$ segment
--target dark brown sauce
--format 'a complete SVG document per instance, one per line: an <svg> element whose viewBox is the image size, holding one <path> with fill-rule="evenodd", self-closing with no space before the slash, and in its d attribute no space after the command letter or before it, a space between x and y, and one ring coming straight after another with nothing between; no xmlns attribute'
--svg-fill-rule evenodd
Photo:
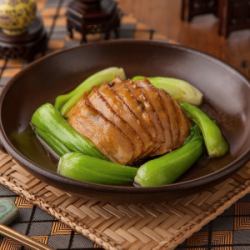
<svg viewBox="0 0 250 250"><path fill-rule="evenodd" d="M235 157L229 153L226 155L222 157L216 158L210 158L204 153L203 155L179 180L180 181L184 181L196 178L210 174L218 170L223 168L233 160L235 159Z"/></svg>
<svg viewBox="0 0 250 250"><path fill-rule="evenodd" d="M37 137L31 127L29 125L26 129L21 132L16 132L11 134L11 139L15 147L25 156L35 163L39 163L39 165L45 169L48 169L56 172L57 168L58 161L51 152L48 147L44 147L43 145ZM177 182L197 178L209 174L222 168L236 158L234 156L228 153L225 157L211 159L205 153L181 178L179 178ZM149 160L154 159L152 158L150 159L145 159L141 161L136 163L137 167Z"/></svg>
<svg viewBox="0 0 250 250"><path fill-rule="evenodd" d="M43 146L36 136L34 132L31 127L32 126L28 126L26 129L20 132L16 132L12 133L10 137L12 142L17 149L25 156L31 160L35 163L39 162L39 165L44 168L49 170L56 171L57 167L58 159L56 159L50 151Z"/></svg>

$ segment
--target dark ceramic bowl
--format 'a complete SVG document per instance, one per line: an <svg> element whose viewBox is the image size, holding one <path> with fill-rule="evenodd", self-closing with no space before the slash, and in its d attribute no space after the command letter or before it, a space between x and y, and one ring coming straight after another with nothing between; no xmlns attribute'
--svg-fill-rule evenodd
<svg viewBox="0 0 250 250"><path fill-rule="evenodd" d="M2 93L0 101L0 115L1 141L7 151L37 177L65 191L93 197L98 199L140 201L152 201L152 199L167 199L198 190L203 186L222 180L249 160L250 138L250 86L248 81L235 70L223 63L209 56L193 50L160 42L142 41L117 41L86 45L59 52L49 56L32 64L12 79ZM56 174L56 165L37 140L29 127L30 118L35 109L45 102L52 102L56 96L72 89L88 76L93 73L109 66L123 66L128 76L140 75L159 76L169 76L187 80L202 91L206 97L202 108L217 120L225 136L230 144L230 154L218 159L209 160L205 156L181 178L176 183L156 188L139 188L135 187L99 185L74 181Z"/></svg>

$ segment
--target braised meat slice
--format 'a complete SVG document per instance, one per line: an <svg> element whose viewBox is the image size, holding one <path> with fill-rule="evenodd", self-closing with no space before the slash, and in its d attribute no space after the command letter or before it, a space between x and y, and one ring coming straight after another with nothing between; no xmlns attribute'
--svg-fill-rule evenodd
<svg viewBox="0 0 250 250"><path fill-rule="evenodd" d="M136 97L132 94L134 90L130 91L127 85L132 82L130 82L124 81L122 82L115 82L115 83L112 87L117 95L118 95L123 102L127 105L129 109L134 115L139 122L142 128L141 132L145 132L149 138L147 136L147 141L144 143L146 151L145 150L145 155L147 155L158 147L155 137L156 137L156 132L151 120L145 109L145 105L144 101L140 102L137 101Z"/></svg>
<svg viewBox="0 0 250 250"><path fill-rule="evenodd" d="M142 143L142 157L145 151L152 143L151 139L147 133L144 129L140 122L134 114L129 108L127 104L118 96L113 87L114 85L112 82L112 86L111 88L111 84L103 85L98 90L101 95L105 100L112 108L117 115L123 120L135 131L138 136L133 139L136 140L138 144Z"/></svg>
<svg viewBox="0 0 250 250"><path fill-rule="evenodd" d="M171 132L172 144L172 150L174 149L178 142L179 134L178 122L178 118L176 110L175 105L172 99L168 94L163 91L160 91L159 93L163 102L163 104L165 108L166 113L168 116L169 120L169 124Z"/></svg>
<svg viewBox="0 0 250 250"><path fill-rule="evenodd" d="M164 140L162 131L157 114L155 112L152 104L149 99L145 93L146 92L145 88L141 88L135 83L137 82L129 81L131 82L127 82L127 85L130 90L132 94L136 99L140 106L144 112L144 116L146 116L146 119L150 121L152 125L151 124L150 130L155 132L151 133L155 143L155 148L153 152L159 149L161 145L161 144Z"/></svg>
<svg viewBox="0 0 250 250"><path fill-rule="evenodd" d="M129 80L122 81L115 78L112 82L103 84L94 88L83 96L72 108L67 115L69 123L82 135L92 141L97 148L108 158L112 161L124 164L133 164L145 158L164 154L173 150L181 146L184 142L189 133L190 123L178 103L169 96L165 91L157 89L146 80L139 80L135 81Z"/></svg>
<svg viewBox="0 0 250 250"><path fill-rule="evenodd" d="M132 145L133 145L133 149L134 155L133 153L133 158L136 159L140 157L143 149L143 144L136 132L132 127L130 127L128 123L121 119L121 118L108 103L105 99L99 92L98 88L94 88L89 95L88 98L89 101L95 109L99 111L106 119L123 131L129 139ZM104 85L104 87L108 88L108 85ZM113 95L113 92L109 94Z"/></svg>
<svg viewBox="0 0 250 250"><path fill-rule="evenodd" d="M179 135L177 145L176 143L175 148L177 148L181 146L184 142L186 138L189 133L190 125L190 123L183 111L182 111L180 107L176 101L174 101L175 105L176 113L178 114L179 118L178 129L179 127Z"/></svg>
<svg viewBox="0 0 250 250"><path fill-rule="evenodd" d="M154 88L150 83L150 82L145 79L146 80L139 80L135 81L135 84L142 89L146 97L149 101L153 108L154 115L156 116L156 119L158 123L157 130L160 137L159 141L161 142L161 145L159 149L151 155L155 155L165 153L171 150L173 146L172 143L171 133L169 124L169 120L168 115L166 111L158 89Z"/></svg>
<svg viewBox="0 0 250 250"><path fill-rule="evenodd" d="M111 160L123 164L130 163L133 159L133 146L125 134L117 127L111 123L101 115L98 111L94 109L88 101L83 97L71 110L68 116L68 121L71 125L74 128L81 134L83 135L93 142L99 150Z"/></svg>

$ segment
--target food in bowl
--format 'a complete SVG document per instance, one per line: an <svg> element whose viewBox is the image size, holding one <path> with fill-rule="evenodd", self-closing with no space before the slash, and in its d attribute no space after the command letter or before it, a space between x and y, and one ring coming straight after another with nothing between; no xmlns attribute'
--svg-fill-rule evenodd
<svg viewBox="0 0 250 250"><path fill-rule="evenodd" d="M101 71L91 76L69 93L57 97L54 105L46 103L37 109L32 117L31 124L37 136L43 140L55 154L59 156L58 174L81 181L115 185L135 184L144 187L154 187L173 183L199 159L204 151L204 143L209 157L221 157L229 151L228 145L217 124L197 106L201 104L203 96L201 92L190 84L182 80L164 77L151 77L137 76L127 80L125 73L122 68L112 67Z"/></svg>

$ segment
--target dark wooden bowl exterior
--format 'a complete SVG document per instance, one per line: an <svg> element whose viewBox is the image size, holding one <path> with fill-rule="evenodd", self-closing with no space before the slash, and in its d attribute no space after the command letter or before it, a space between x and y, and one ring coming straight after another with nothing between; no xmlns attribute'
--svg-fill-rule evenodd
<svg viewBox="0 0 250 250"><path fill-rule="evenodd" d="M149 201L162 199L166 200L198 190L203 186L219 181L240 167L249 160L250 140L250 86L248 81L234 69L219 61L209 56L193 50L161 42L145 41L133 41L123 40L86 45L59 52L41 59L25 69L10 81L2 93L0 100L0 138L4 146L9 153L35 175L47 182L66 191L103 200L118 200L134 202L141 201ZM84 78L97 71L110 66L116 66L123 67L129 76L139 75L154 76L169 76L187 80L202 91L206 97L202 108L217 120L230 144L230 154L220 159L213 160L203 159L178 181L173 184L157 188L140 188L120 186L108 186L77 182L57 175L55 164L48 156L28 127L32 113L37 107L46 102L52 102L56 96L68 91L79 84ZM17 141L15 135L21 133L23 140Z"/></svg>

